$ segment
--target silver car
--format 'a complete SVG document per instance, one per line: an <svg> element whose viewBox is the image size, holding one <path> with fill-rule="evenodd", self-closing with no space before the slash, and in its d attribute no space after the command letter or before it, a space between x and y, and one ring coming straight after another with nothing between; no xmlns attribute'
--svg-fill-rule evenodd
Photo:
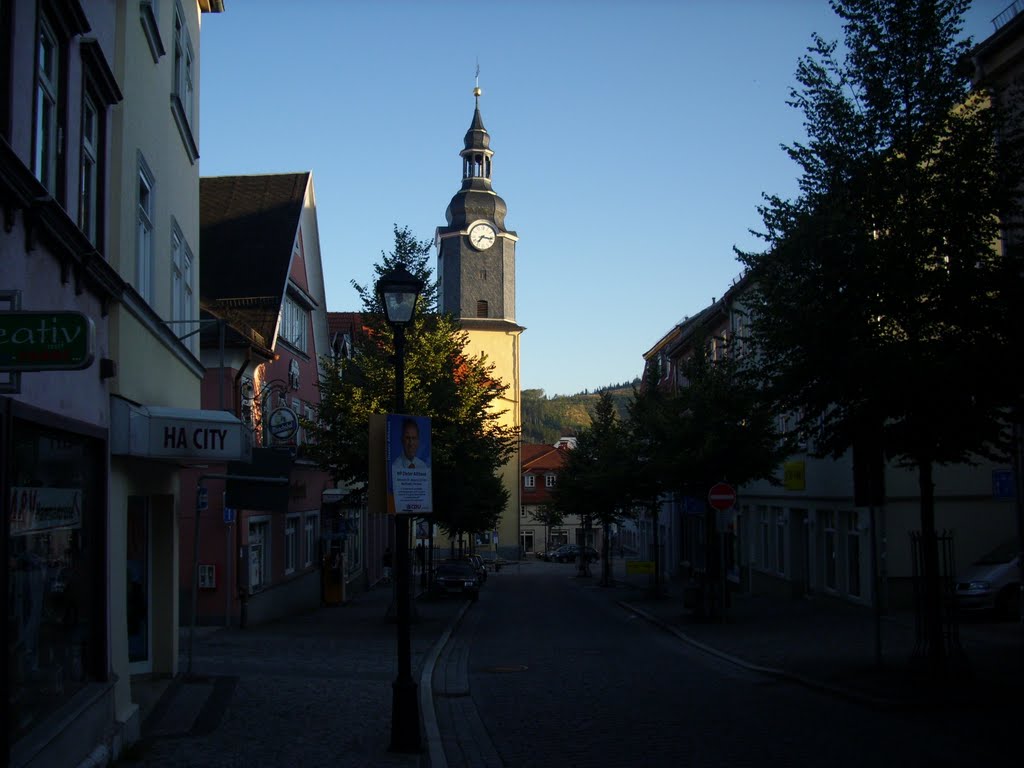
<svg viewBox="0 0 1024 768"><path fill-rule="evenodd" d="M1010 540L973 563L957 576L954 588L954 604L959 612L990 612L1001 618L1015 618L1019 616L1020 604L1020 566L1021 558L1017 540Z"/></svg>

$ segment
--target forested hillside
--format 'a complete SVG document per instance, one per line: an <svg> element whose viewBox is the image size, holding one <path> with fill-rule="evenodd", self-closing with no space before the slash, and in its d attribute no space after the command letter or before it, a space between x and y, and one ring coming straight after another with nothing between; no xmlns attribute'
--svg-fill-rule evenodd
<svg viewBox="0 0 1024 768"><path fill-rule="evenodd" d="M581 428L590 426L592 413L601 392L610 391L621 419L627 417L627 406L633 397L633 387L639 387L640 379L630 382L613 385L590 392L585 392L567 396L547 397L542 389L523 390L522 395L521 413L522 423L522 441L528 443L555 444L560 437L576 435Z"/></svg>

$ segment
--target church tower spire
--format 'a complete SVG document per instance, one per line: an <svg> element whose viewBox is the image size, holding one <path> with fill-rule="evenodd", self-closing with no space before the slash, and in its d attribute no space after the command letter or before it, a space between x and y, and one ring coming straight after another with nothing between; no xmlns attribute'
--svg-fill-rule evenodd
<svg viewBox="0 0 1024 768"><path fill-rule="evenodd" d="M492 159L491 138L484 125L480 107L482 92L478 82L473 90L474 111L471 123L463 138L461 187L451 199L445 213L447 226L439 227L436 234L438 254L439 308L463 319L500 320L515 324L515 259L516 233L506 229L505 220L507 209L505 202L492 188Z"/></svg>

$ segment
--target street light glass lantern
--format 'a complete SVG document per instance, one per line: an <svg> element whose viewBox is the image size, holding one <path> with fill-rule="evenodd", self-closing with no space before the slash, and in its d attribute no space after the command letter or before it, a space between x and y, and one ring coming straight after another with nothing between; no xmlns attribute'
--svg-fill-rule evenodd
<svg viewBox="0 0 1024 768"><path fill-rule="evenodd" d="M411 320L418 297L423 288L423 282L414 275L409 272L403 264L399 264L390 272L381 277L377 284L377 290L386 315L387 321L392 325L407 325Z"/></svg>

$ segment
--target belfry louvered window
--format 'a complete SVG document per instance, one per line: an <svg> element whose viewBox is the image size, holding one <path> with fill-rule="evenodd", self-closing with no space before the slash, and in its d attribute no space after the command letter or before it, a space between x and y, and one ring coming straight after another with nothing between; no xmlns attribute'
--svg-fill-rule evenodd
<svg viewBox="0 0 1024 768"><path fill-rule="evenodd" d="M476 316L479 318L485 318L489 316L489 308L487 300L478 300L477 305L477 312Z"/></svg>

